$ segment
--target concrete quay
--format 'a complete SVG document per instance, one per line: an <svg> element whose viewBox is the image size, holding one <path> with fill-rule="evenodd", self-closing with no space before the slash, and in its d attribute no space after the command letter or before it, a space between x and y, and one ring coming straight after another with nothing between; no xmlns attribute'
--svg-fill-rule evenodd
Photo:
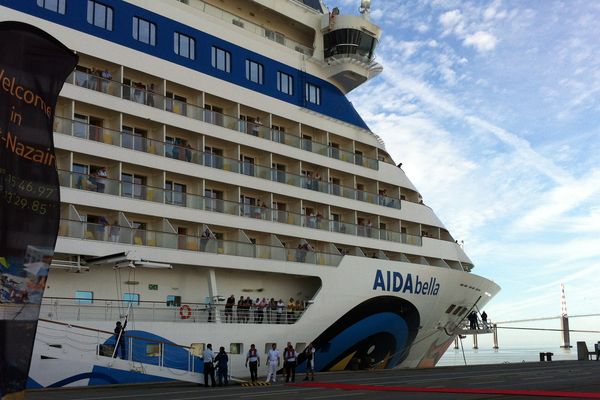
<svg viewBox="0 0 600 400"><path fill-rule="evenodd" d="M405 369L325 373L317 374L315 382L302 382L303 376L299 374L295 384L278 383L268 386L246 387L235 384L226 387L207 388L189 383L170 383L147 385L107 386L97 387L34 390L27 392L26 399L37 400L111 400L130 399L151 400L250 399L316 400L321 399L381 399L438 400L461 399L469 400L482 399L572 399L583 398L600 399L600 361L557 361L547 362L441 367L428 369Z"/></svg>

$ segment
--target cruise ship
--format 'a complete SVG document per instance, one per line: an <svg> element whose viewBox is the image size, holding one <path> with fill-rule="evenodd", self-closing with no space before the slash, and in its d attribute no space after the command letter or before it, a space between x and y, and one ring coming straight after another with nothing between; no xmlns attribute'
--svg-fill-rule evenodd
<svg viewBox="0 0 600 400"><path fill-rule="evenodd" d="M356 0L356 13L345 15L317 0L0 0L0 20L25 22L46 31L78 54L79 63L64 85L55 110L54 138L61 191L61 218L59 234L42 304L28 383L31 388L179 380L199 382L203 371L202 352L209 343L228 352L232 379L249 377L244 361L251 344L255 344L262 359L259 375L266 375L265 354L274 342L282 349L289 341L299 353L299 374L307 367L303 351L311 341L315 347L316 371L368 368L432 368L455 338L465 315L484 306L500 289L493 281L472 273L474 263L426 203L377 134L371 131L345 95L383 71L374 54L382 31L369 18L370 2ZM127 323L123 349L115 345L115 322ZM4 281L2 298L19 292L18 282ZM226 305L232 295L236 304L230 309Z"/></svg>

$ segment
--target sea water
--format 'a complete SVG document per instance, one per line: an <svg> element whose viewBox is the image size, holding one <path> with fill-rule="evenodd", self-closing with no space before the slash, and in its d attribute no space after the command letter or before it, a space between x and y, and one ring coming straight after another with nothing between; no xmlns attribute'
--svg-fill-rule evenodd
<svg viewBox="0 0 600 400"><path fill-rule="evenodd" d="M548 346L536 348L532 347L502 347L498 349L486 348L473 349L472 347L465 347L464 352L460 349L455 349L452 345L442 357L436 366L472 365L485 364L519 363L524 362L540 362L540 353L553 353L552 360L577 360L577 352L576 348L566 349L555 346Z"/></svg>

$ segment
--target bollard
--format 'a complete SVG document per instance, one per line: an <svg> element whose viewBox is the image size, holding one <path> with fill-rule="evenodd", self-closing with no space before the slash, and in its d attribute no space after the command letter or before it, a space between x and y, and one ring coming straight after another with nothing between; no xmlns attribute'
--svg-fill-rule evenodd
<svg viewBox="0 0 600 400"><path fill-rule="evenodd" d="M552 359L553 353L549 352L547 352L545 353L547 361L550 361L548 362L552 361Z"/></svg>
<svg viewBox="0 0 600 400"><path fill-rule="evenodd" d="M545 361L545 357L546 353L542 352L540 352L539 355L539 360L540 362L544 362Z"/></svg>

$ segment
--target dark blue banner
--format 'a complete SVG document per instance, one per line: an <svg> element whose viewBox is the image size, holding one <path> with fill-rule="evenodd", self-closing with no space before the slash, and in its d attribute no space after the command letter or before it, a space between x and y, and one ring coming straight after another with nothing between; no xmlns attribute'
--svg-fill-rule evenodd
<svg viewBox="0 0 600 400"><path fill-rule="evenodd" d="M57 98L66 78L76 65L78 56L48 34L32 26L16 22L0 22L0 396L23 391L26 385L34 342L40 306L57 237L60 215L60 199L52 130Z"/></svg>

